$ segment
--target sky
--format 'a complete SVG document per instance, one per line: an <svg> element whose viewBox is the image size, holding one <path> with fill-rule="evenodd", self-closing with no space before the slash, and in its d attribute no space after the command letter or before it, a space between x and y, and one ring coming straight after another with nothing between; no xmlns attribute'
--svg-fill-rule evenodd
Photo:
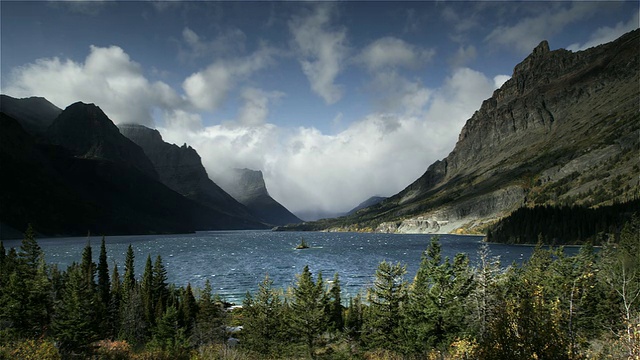
<svg viewBox="0 0 640 360"><path fill-rule="evenodd" d="M639 2L560 2L360 1L326 2L93 1L0 1L0 91L18 98L41 95L62 109L75 102L95 103L116 123L139 123L159 130L166 142L190 145L197 150L214 182L232 168L262 170L270 195L299 216L310 218L312 213L346 212L371 196L393 196L422 175L430 164L449 155L463 126L484 101L511 76L513 70L543 39L548 41L552 50L560 48L578 51L610 41L639 26Z"/></svg>

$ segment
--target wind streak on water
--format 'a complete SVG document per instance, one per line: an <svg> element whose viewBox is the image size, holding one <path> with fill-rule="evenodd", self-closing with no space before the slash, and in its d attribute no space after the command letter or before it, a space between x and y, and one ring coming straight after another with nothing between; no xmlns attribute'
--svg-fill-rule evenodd
<svg viewBox="0 0 640 360"><path fill-rule="evenodd" d="M106 237L106 242L110 271L117 262L121 275L124 271L124 259L129 243L134 247L137 277L141 277L147 256L151 255L152 263L159 254L166 268L170 282L183 287L189 282L193 286L202 287L206 279L210 280L214 291L230 302L240 303L247 291L254 292L267 274L274 282L274 287L285 288L292 285L304 266L308 264L315 277L321 271L325 280L332 280L334 273L339 272L344 299L354 295L371 285L378 264L383 260L407 264L407 280L412 281L418 268L422 252L427 248L432 235L375 234L345 233L245 231L225 231L221 232L199 232L195 234L170 235L122 236ZM64 269L72 263L80 261L83 248L89 241L92 246L94 261L98 258L101 237L38 239L49 264L58 264L59 269ZM441 235L442 255L451 259L458 253L466 253L475 265L482 237L472 236ZM503 266L528 259L533 250L532 246L521 246L489 244L493 256L500 256ZM302 237L312 248L301 250L294 250ZM5 248L19 247L20 241L5 241ZM572 253L578 250L568 249Z"/></svg>

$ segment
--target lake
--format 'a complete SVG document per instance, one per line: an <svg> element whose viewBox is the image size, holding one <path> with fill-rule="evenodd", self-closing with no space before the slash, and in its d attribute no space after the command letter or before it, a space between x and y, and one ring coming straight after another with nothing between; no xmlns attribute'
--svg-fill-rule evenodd
<svg viewBox="0 0 640 360"><path fill-rule="evenodd" d="M124 272L124 259L129 243L134 247L137 277L141 278L147 256L151 254L152 262L160 254L167 271L169 282L181 285L204 286L205 279L209 279L215 292L229 302L240 303L247 291L254 292L267 273L276 287L285 288L294 283L296 274L300 273L306 264L315 276L321 271L325 280L332 280L334 273L339 272L344 299L354 295L371 285L378 264L384 260L407 265L407 280L412 281L419 266L421 255L428 245L432 235L422 234L333 233L315 232L227 231L214 231L191 234L170 235L118 236L106 237L110 273L117 262L121 277ZM37 239L49 264L56 263L62 270L73 262L80 262L82 251L88 240L92 246L93 258L97 263L101 239L100 235L88 237ZM459 252L467 254L474 265L477 260L477 252L482 243L482 236L440 235L443 256L451 259ZM499 256L503 266L529 259L534 246L494 244L488 244L493 256ZM302 237L310 245L310 249L294 250ZM19 247L21 241L4 241L5 248ZM573 254L577 252L577 248L568 248L566 253Z"/></svg>

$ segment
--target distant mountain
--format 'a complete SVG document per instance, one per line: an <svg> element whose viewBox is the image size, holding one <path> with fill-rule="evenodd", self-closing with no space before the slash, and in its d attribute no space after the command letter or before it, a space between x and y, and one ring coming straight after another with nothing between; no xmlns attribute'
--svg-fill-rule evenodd
<svg viewBox="0 0 640 360"><path fill-rule="evenodd" d="M251 212L268 224L275 225L281 225L299 223L303 221L300 219L271 197L268 192L264 180L262 172L248 169L234 169L223 178L219 179L220 186L224 189L237 200L249 208Z"/></svg>
<svg viewBox="0 0 640 360"><path fill-rule="evenodd" d="M352 215L356 213L358 211L377 204L387 199L387 197L375 196L373 196L361 203L357 206L351 210L346 213L345 215Z"/></svg>
<svg viewBox="0 0 640 360"><path fill-rule="evenodd" d="M158 131L141 125L133 124L122 124L118 127L123 135L141 147L152 163L159 176L159 180L168 187L190 199L216 210L247 219L248 221L259 222L260 220L250 213L249 209L240 203L211 180L202 164L200 156L194 149L187 145L179 146L165 142Z"/></svg>
<svg viewBox="0 0 640 360"><path fill-rule="evenodd" d="M95 105L76 103L64 110L46 131L51 143L39 140L24 130L18 121L4 113L0 113L0 162L3 174L0 178L0 224L23 232L29 222L38 232L46 236L65 235L86 235L88 231L94 234L135 234L192 232L196 230L218 230L266 228L263 224L221 212L188 199L159 182L153 166L140 147L121 135L116 127ZM7 235L0 230L0 236Z"/></svg>
<svg viewBox="0 0 640 360"><path fill-rule="evenodd" d="M0 95L0 111L17 120L24 129L31 134L40 137L45 135L47 129L56 118L62 111L62 110L54 105L44 98L40 97L34 97L18 99L5 95Z"/></svg>
<svg viewBox="0 0 640 360"><path fill-rule="evenodd" d="M447 157L432 164L422 176L399 193L384 201L346 217L304 225L305 230L335 229L392 232L444 233L449 232L482 233L494 222L523 206L546 205L572 205L597 206L637 198L640 193L640 126L638 105L640 100L640 30L635 30L610 43L574 53L563 49L551 51L546 40L539 44L527 58L515 67L512 77L486 101L466 123L453 150Z"/></svg>

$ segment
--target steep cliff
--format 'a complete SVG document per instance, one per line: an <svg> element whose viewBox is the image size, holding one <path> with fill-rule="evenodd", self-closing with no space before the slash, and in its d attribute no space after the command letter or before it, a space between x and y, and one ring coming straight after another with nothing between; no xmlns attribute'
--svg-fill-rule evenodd
<svg viewBox="0 0 640 360"><path fill-rule="evenodd" d="M421 177L398 194L353 216L315 224L315 228L333 228L355 230L373 230L389 232L481 232L486 225L524 205L545 204L581 204L589 206L605 204L637 196L639 187L639 108L640 30L635 30L610 43L575 53L563 49L551 51L546 40L537 46L530 55L514 68L512 77L484 103L466 123L453 150L446 158L431 165Z"/></svg>
<svg viewBox="0 0 640 360"><path fill-rule="evenodd" d="M270 196L266 187L262 172L248 169L234 169L231 173L219 180L222 187L232 196L250 209L252 213L265 222L272 225L282 225L299 223L302 221L296 216Z"/></svg>
<svg viewBox="0 0 640 360"><path fill-rule="evenodd" d="M194 149L187 145L179 146L165 142L158 131L141 125L133 124L122 124L118 126L122 134L142 148L144 152L151 161L159 176L159 180L168 187L190 199L217 210L233 215L242 217L254 222L260 222L247 208L232 197L211 180L202 164L200 156Z"/></svg>

